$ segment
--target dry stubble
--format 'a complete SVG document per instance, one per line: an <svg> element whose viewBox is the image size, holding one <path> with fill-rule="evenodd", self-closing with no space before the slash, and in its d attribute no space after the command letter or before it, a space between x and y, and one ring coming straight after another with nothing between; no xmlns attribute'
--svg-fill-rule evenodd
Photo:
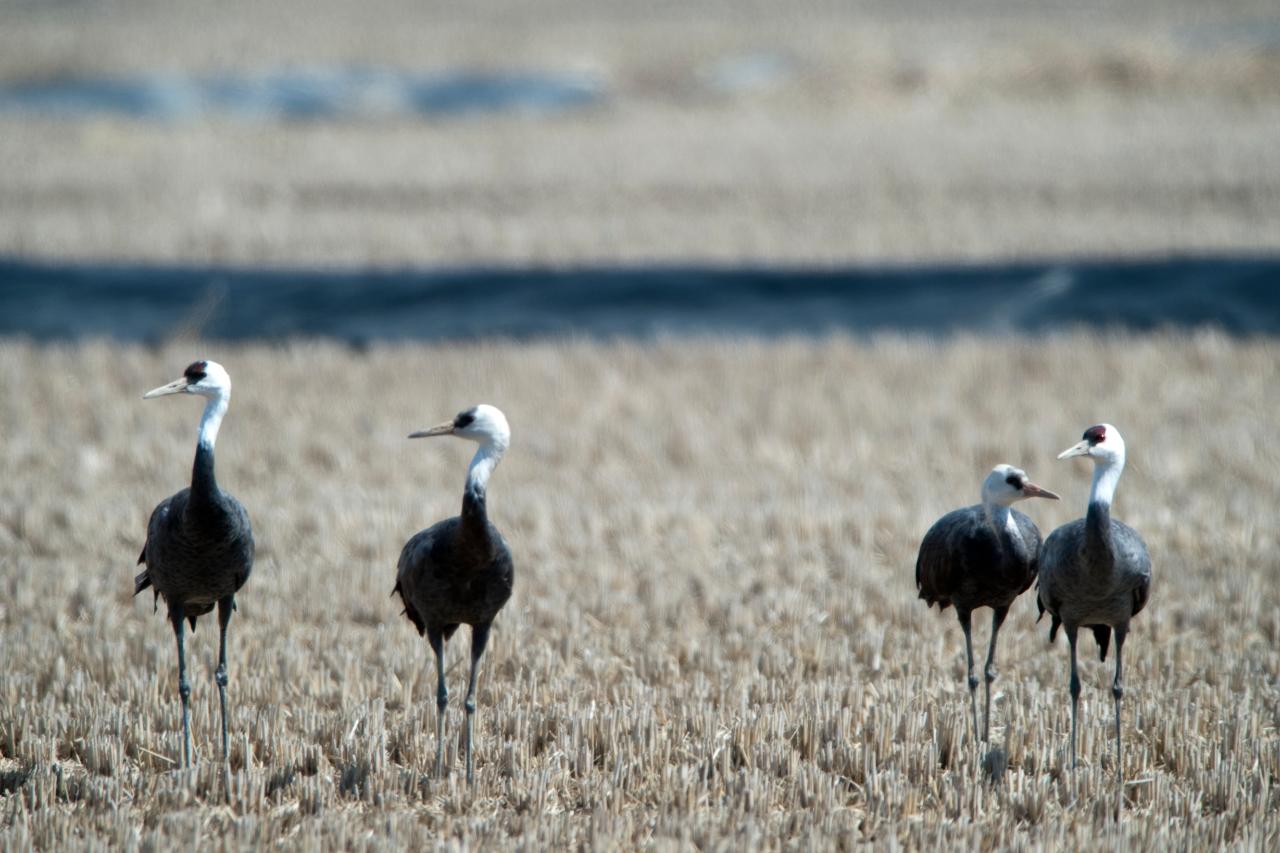
<svg viewBox="0 0 1280 853"><path fill-rule="evenodd" d="M0 345L0 644L0 835L6 846L191 843L362 848L417 845L738 848L884 844L1213 846L1275 847L1278 840L1280 593L1277 555L1276 345L1213 336L1106 338L1078 335L1044 341L910 340L378 347L361 354L334 345L165 347ZM974 499L982 474L996 461L1016 462L1065 499L1028 508L1044 532L1082 512L1089 472L1052 456L1101 418L1121 425L1132 450L1116 513L1145 534L1157 566L1153 598L1126 648L1126 819L1111 824L1110 675L1086 641L1080 771L1062 768L1069 722L1065 646L1047 647L1030 594L1017 602L1003 635L993 733L1011 757L1003 788L984 788L968 730L959 627L915 599L912 570L918 538L938 514ZM513 448L491 485L491 511L517 555L518 591L499 621L482 674L476 787L468 791L458 772L461 701L450 707L450 778L432 780L434 700L429 651L388 596L402 541L458 506L469 446L408 442L404 435L480 400L502 405L514 426ZM217 768L216 625L206 621L190 643L196 770L173 772L180 749L173 635L147 599L130 599L132 570L150 507L187 480L199 403L139 398L197 356L217 357L232 373L236 391L218 449L220 481L250 508L260 553L231 630L232 804L222 805ZM460 700L466 640L449 649L453 692Z"/></svg>

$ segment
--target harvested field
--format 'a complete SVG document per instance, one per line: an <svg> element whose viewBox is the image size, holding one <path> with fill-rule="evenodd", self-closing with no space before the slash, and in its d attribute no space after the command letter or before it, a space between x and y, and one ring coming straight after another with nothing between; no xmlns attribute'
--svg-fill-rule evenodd
<svg viewBox="0 0 1280 853"><path fill-rule="evenodd" d="M42 258L252 265L554 265L671 263L840 265L866 263L1280 251L1280 24L1274 0L1134 0L1124 3L986 0L961 6L936 0L762 2L714 0L638 4L624 0L476 0L465 7L431 0L369 0L358 7L332 0L226 0L210 6L119 0L108 3L0 3L0 84L82 77L111 80L149 73L256 75L291 68L384 67L425 72L455 69L578 71L598 80L607 97L589 110L544 116L482 115L451 121L243 121L216 114L180 122L144 122L107 114L78 119L0 112L0 254Z"/></svg>
<svg viewBox="0 0 1280 853"><path fill-rule="evenodd" d="M0 752L0 847L149 847L441 848L758 849L874 846L1208 848L1275 849L1280 843L1280 544L1275 523L1280 465L1274 439L1280 366L1275 342L1193 337L1061 336L1042 341L921 339L376 347L361 353L331 345L134 347L100 343L50 347L0 342ZM1015 462L1065 500L1026 507L1045 532L1083 512L1090 470L1052 457L1101 418L1121 426L1130 450L1115 512L1145 535L1156 564L1153 594L1126 646L1124 817L1113 821L1110 671L1083 641L1082 767L1063 768L1069 721L1066 644L1048 647L1030 593L1017 602L1003 632L992 736L1009 749L1003 784L984 786L968 725L961 634L950 611L942 617L915 599L912 565L921 534L944 511L976 500L980 479L994 462ZM196 769L174 771L181 750L173 634L146 597L129 597L150 508L187 482L200 406L194 399L140 400L197 355L219 359L237 384L218 448L219 479L252 513L259 557L231 628L232 793L223 804L217 753L216 623L206 619L189 642ZM490 511L517 556L517 593L497 622L481 678L476 787L464 786L459 761L466 632L451 646L450 777L431 779L435 709L431 655L389 596L399 547L411 533L458 509L469 445L410 442L404 436L480 400L502 405L513 425L513 447L490 486Z"/></svg>

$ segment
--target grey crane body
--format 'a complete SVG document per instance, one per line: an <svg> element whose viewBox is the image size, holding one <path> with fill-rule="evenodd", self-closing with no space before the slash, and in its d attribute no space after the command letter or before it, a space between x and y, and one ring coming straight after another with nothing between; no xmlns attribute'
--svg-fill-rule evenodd
<svg viewBox="0 0 1280 853"><path fill-rule="evenodd" d="M1045 543L1041 557L1042 569L1037 600L1041 612L1048 612L1052 618L1051 641L1060 625L1090 628L1099 640L1100 659L1105 661L1111 629L1124 628L1146 606L1152 575L1152 564L1145 543L1130 526L1111 518L1108 506L1096 502L1090 504L1087 516L1065 524L1052 531Z"/></svg>
<svg viewBox="0 0 1280 853"><path fill-rule="evenodd" d="M215 474L214 442L230 398L230 378L216 362L201 361L191 364L180 379L147 393L145 398L182 393L197 394L209 398L202 420L190 485L158 504L150 516L146 540L138 560L146 569L135 577L135 595L150 587L157 602L163 596L175 635L179 662L179 693L182 703L183 765L190 766L189 684L186 675L184 620L194 629L199 617L219 608L219 661L214 681L218 684L221 712L224 773L229 794L228 737L226 705L227 670L226 665L227 630L237 594L251 574L254 557L254 540L248 513L236 499L219 488Z"/></svg>
<svg viewBox="0 0 1280 853"><path fill-rule="evenodd" d="M440 631L447 641L460 625L485 626L491 623L511 595L514 575L513 562L509 548L499 532L485 517L482 498L464 505L463 515L446 519L415 535L405 544L398 562L395 592L401 596L406 615L423 636L430 630Z"/></svg>
<svg viewBox="0 0 1280 853"><path fill-rule="evenodd" d="M397 568L397 580L392 594L401 596L405 615L432 646L437 668L437 732L436 775L442 775L445 713L449 702L444 670L445 644L462 624L471 625L471 662L466 700L465 759L468 784L473 780L472 740L479 664L486 647L493 620L511 596L514 580L514 566L509 546L488 519L486 497L488 478L507 449L510 433L504 415L493 406L481 405L459 414L454 420L409 436L413 438L451 434L481 443L470 467L460 515L443 520L412 536L402 549Z"/></svg>
<svg viewBox="0 0 1280 853"><path fill-rule="evenodd" d="M135 594L151 586L157 599L163 596L171 612L179 605L193 629L199 616L209 613L219 601L234 595L246 582L252 570L255 546L248 514L238 500L218 489L214 475L213 449L201 446L197 450L191 487L182 489L156 506L149 520L147 539L138 562L147 568L135 578Z"/></svg>
<svg viewBox="0 0 1280 853"><path fill-rule="evenodd" d="M1153 565L1144 541L1134 529L1111 517L1110 507L1125 463L1125 444L1117 429L1107 423L1088 428L1081 441L1058 457L1091 456L1096 467L1086 516L1056 528L1047 538L1042 551L1037 601L1041 616L1047 612L1052 617L1049 638L1052 643L1060 626L1068 638L1070 657L1069 686L1072 704L1071 763L1076 764L1079 696L1081 692L1077 658L1079 628L1091 630L1099 647L1099 658L1105 662L1113 635L1115 642L1115 674L1112 687L1115 708L1116 778L1123 778L1123 759L1121 729L1121 709L1123 693L1123 647L1133 618L1144 609L1149 599Z"/></svg>
<svg viewBox="0 0 1280 853"><path fill-rule="evenodd" d="M1016 535L1006 527L993 524L987 508L980 504L949 512L937 521L926 534L921 544L916 567L916 579L920 598L942 610L954 605L958 612L968 612L981 607L1006 607L1030 587L1036 577L1041 538L1037 527L1026 515L1015 510L1008 511L1017 529Z"/></svg>
<svg viewBox="0 0 1280 853"><path fill-rule="evenodd" d="M977 607L993 608L991 639L985 669L985 719L980 737L985 741L989 734L990 712L990 685L996 679L995 655L998 633L1015 598L1030 587L1036 577L1041 541L1039 531L1030 518L1010 506L1017 501L1033 497L1057 499L1056 495L1028 481L1025 472L1010 465L997 465L983 483L983 503L948 512L932 525L921 542L916 565L917 597L942 610L954 605L964 636L975 738L979 735L976 706L977 677L973 658L971 615Z"/></svg>

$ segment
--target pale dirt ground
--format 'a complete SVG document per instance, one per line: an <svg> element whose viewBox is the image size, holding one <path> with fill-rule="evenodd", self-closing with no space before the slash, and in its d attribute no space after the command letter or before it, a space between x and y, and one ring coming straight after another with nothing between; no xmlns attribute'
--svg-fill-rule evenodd
<svg viewBox="0 0 1280 853"><path fill-rule="evenodd" d="M633 263L675 261L829 264L883 260L956 260L1277 250L1280 243L1280 16L1273 2L1032 2L938 3L634 3L629 0L445 3L382 0L366 3L228 0L216 3L122 2L0 2L0 79L153 72L246 72L351 62L420 71L483 68L585 71L603 81L611 95L599 108L557 117L497 116L458 120L263 124L222 119L159 124L105 118L74 123L0 114L0 252L36 257L316 265ZM729 94L707 83L719 63L761 54L780 58L792 71L771 86Z"/></svg>
<svg viewBox="0 0 1280 853"><path fill-rule="evenodd" d="M1273 438L1280 370L1276 343L1196 338L1052 338L1043 342L911 340L375 347L363 355L335 346L0 346L0 767L0 847L54 849L103 845L332 848L828 849L863 844L976 848L1275 849L1280 840L1280 550L1275 523L1280 463ZM1063 770L1069 714L1066 645L1048 646L1030 594L1017 601L1002 637L993 731L1012 762L1001 788L982 786L967 722L961 634L951 612L940 616L915 598L913 563L920 536L942 512L975 501L981 477L997 461L1016 462L1065 499L1024 506L1045 532L1084 511L1090 468L1053 457L1100 418L1120 426L1130 452L1115 511L1144 534L1155 562L1154 592L1126 647L1124 819L1114 824L1111 671L1084 641L1081 769ZM173 772L181 747L172 631L147 597L130 597L149 510L188 479L200 401L139 399L199 354L223 361L236 387L218 445L219 480L249 507L260 549L231 631L232 802L222 804L217 759L216 627L205 621L189 644L197 770ZM466 637L451 647L450 778L433 780L435 694L430 652L389 596L400 546L413 532L458 509L469 444L408 442L406 434L482 400L502 405L513 424L513 447L491 482L490 509L517 557L517 593L499 619L481 679L476 788L468 791L457 769Z"/></svg>

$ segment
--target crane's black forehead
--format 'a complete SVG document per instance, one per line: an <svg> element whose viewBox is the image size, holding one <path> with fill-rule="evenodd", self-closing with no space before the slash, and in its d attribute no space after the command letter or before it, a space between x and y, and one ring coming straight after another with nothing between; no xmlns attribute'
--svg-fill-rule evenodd
<svg viewBox="0 0 1280 853"><path fill-rule="evenodd" d="M189 365L184 372L184 377L191 382L197 382L201 380L206 376L207 366L207 361L196 361Z"/></svg>
<svg viewBox="0 0 1280 853"><path fill-rule="evenodd" d="M1104 426L1100 425L1096 425L1091 427L1084 432L1083 439L1088 442L1092 446L1104 441L1106 437L1106 431Z"/></svg>
<svg viewBox="0 0 1280 853"><path fill-rule="evenodd" d="M1023 476L1017 473L1010 473L1006 478L1006 483L1017 488L1021 488L1023 485Z"/></svg>
<svg viewBox="0 0 1280 853"><path fill-rule="evenodd" d="M454 418L454 428L464 428L473 423L476 417L476 411L474 408L460 413Z"/></svg>

